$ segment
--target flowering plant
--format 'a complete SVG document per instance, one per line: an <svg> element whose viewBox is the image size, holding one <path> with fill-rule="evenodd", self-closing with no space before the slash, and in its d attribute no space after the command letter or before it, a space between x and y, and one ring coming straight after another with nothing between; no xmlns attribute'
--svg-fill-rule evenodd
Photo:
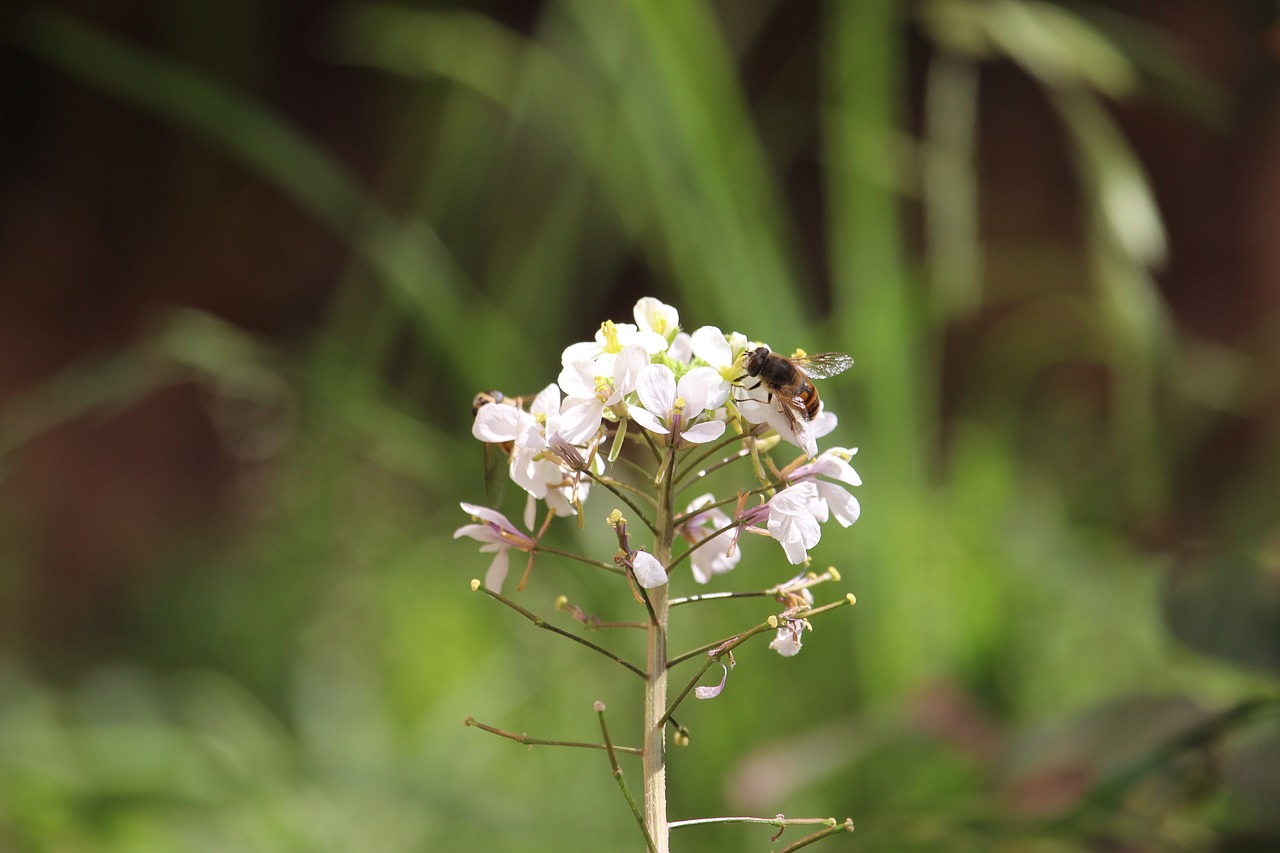
<svg viewBox="0 0 1280 853"><path fill-rule="evenodd" d="M831 447L819 452L817 443L838 425L811 385L804 364L828 365L814 376L834 375L852 362L841 354L785 359L740 334L705 325L689 335L680 329L678 310L651 297L636 303L633 323L603 322L593 340L572 344L563 351L558 379L528 401L489 391L477 397L472 435L503 455L511 481L525 491L524 532L498 510L463 502L473 521L454 533L475 539L494 557L485 576L471 585L542 627L580 643L629 669L644 680L644 743L636 749L612 744L601 703L595 703L604 742L588 745L607 751L617 782L651 851L666 851L671 828L715 821L760 822L778 827L815 822L824 827L785 849L791 850L853 826L848 820L731 817L667 821L665 750L668 727L676 744L688 744L688 733L673 716L686 696L712 700L724 691L735 648L755 635L773 631L770 647L785 657L799 653L813 617L854 601L852 594L818 607L811 589L840 577L837 570L809 571L810 553L830 518L846 528L859 518L860 505L849 489L861 483L850 462L857 448ZM645 667L630 663L601 645L554 626L519 605L505 594L512 548L529 555L516 591L524 588L538 553L557 555L609 572L630 587L632 600L644 609L645 621L618 624L647 631ZM783 607L750 629L680 655L668 655L666 643L671 609L680 605L739 596L768 597ZM740 537L743 531L775 540L788 564L805 568L770 589L672 597L668 589L686 560L697 584L734 570L741 563ZM619 544L610 563L549 547L541 541L553 518L575 516L583 524L585 503L592 488L606 490L616 505L606 518ZM686 501L680 495L697 489L710 475L738 463L750 465L751 484L722 499L708 491ZM617 762L619 753L640 755L645 783L641 802L633 797ZM668 676L676 665L697 659L703 664L672 701L668 699ZM591 629L605 624L562 598L556 607ZM769 454L785 441L802 452L780 469ZM526 743L556 743L498 729L467 718L467 724ZM724 673L718 685L698 684L715 663Z"/></svg>

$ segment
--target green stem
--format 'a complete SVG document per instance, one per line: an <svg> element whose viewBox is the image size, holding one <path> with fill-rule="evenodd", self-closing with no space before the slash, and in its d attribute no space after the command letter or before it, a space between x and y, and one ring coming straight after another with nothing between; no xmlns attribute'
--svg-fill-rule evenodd
<svg viewBox="0 0 1280 853"><path fill-rule="evenodd" d="M646 841L647 848L650 853L656 853L656 847L651 834L645 824L645 819L626 782L616 756L604 715L605 707L604 703L597 701L594 705L598 715L605 748L609 758L612 774L632 812Z"/></svg>
<svg viewBox="0 0 1280 853"><path fill-rule="evenodd" d="M545 619L524 608L497 592L480 585L478 581L473 581L473 587L517 612L533 623L536 627L544 629L578 643L610 659L643 678L647 677L644 671L610 651L590 641L547 623Z"/></svg>

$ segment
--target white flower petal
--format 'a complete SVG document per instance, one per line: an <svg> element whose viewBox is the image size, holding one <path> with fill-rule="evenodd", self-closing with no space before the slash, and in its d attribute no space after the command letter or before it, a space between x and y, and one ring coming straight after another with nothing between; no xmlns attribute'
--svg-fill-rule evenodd
<svg viewBox="0 0 1280 853"><path fill-rule="evenodd" d="M663 434L667 434L671 431L652 413L640 406L632 405L628 407L628 416L642 427L652 432Z"/></svg>
<svg viewBox="0 0 1280 853"><path fill-rule="evenodd" d="M700 444L715 440L723 434L726 428L724 422L716 420L712 420L697 424L683 431L681 437L689 442Z"/></svg>
<svg viewBox="0 0 1280 853"><path fill-rule="evenodd" d="M683 414L686 420L692 420L702 413L707 407L708 391L708 373L712 375L710 380L714 383L715 371L710 368L696 368L680 378L677 387L677 396L683 399L685 404Z"/></svg>
<svg viewBox="0 0 1280 853"><path fill-rule="evenodd" d="M569 398L565 400L558 427L559 435L571 444L578 445L586 444L600 429L605 402L593 397L589 399Z"/></svg>
<svg viewBox="0 0 1280 853"><path fill-rule="evenodd" d="M652 589L666 584L668 579L666 571L657 558L645 551L641 551L636 553L632 561L633 568L637 583L645 589Z"/></svg>
<svg viewBox="0 0 1280 853"><path fill-rule="evenodd" d="M860 505L857 499L852 494L842 487L829 483L818 483L819 494L830 508L833 515L842 526L847 527L856 522L860 514Z"/></svg>
<svg viewBox="0 0 1280 853"><path fill-rule="evenodd" d="M636 388L640 372L649 365L649 356L641 346L632 345L624 348L618 355L615 361L613 374L614 384L614 391L607 401L609 405L615 404Z"/></svg>
<svg viewBox="0 0 1280 853"><path fill-rule="evenodd" d="M531 416L514 406L490 402L479 409L472 424L472 433L475 438L488 443L500 443L516 440L532 420Z"/></svg>
<svg viewBox="0 0 1280 853"><path fill-rule="evenodd" d="M602 352L602 347L600 343L595 341L573 343L562 352L562 365L582 360L588 361L592 360Z"/></svg>
<svg viewBox="0 0 1280 853"><path fill-rule="evenodd" d="M636 390L645 409L665 420L674 407L676 392L676 384L674 375L668 366L660 364L651 364L641 370L638 377Z"/></svg>
<svg viewBox="0 0 1280 853"><path fill-rule="evenodd" d="M557 379L558 387L564 390L565 397L583 399L596 397L596 367L594 362L586 360L576 360L563 365Z"/></svg>
<svg viewBox="0 0 1280 853"><path fill-rule="evenodd" d="M731 366L733 359L732 350L724 334L719 328L712 326L702 326L691 335L693 354L715 368L719 369Z"/></svg>
<svg viewBox="0 0 1280 853"><path fill-rule="evenodd" d="M692 338L686 333L680 331L675 337L669 346L666 352L668 358L675 361L687 364L690 362L693 356L692 349Z"/></svg>
<svg viewBox="0 0 1280 853"><path fill-rule="evenodd" d="M509 549L503 548L496 553L484 579L484 587L494 591L500 591L509 571Z"/></svg>
<svg viewBox="0 0 1280 853"><path fill-rule="evenodd" d="M558 412L560 408L560 389L554 382L541 389L530 404L530 415L535 416L541 415L549 416Z"/></svg>

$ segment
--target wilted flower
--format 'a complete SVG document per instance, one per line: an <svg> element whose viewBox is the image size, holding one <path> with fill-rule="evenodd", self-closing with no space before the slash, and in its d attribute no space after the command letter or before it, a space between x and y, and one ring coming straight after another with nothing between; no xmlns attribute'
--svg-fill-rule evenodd
<svg viewBox="0 0 1280 853"><path fill-rule="evenodd" d="M638 584L645 589L652 589L663 585L668 582L667 572L660 562L651 554L645 551L638 551L631 558L630 564Z"/></svg>

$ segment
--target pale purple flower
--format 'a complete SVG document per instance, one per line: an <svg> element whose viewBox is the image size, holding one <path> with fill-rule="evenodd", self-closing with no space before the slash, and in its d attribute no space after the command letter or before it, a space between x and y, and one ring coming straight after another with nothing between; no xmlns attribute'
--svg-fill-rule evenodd
<svg viewBox="0 0 1280 853"><path fill-rule="evenodd" d="M628 415L646 430L666 435L677 429L680 437L692 443L704 443L718 438L725 431L725 422L715 419L694 424L695 419L708 409L708 382L714 382L717 374L709 368L695 368L681 377L678 384L671 369L664 364L651 364L640 371L636 389L641 405L629 405Z"/></svg>
<svg viewBox="0 0 1280 853"><path fill-rule="evenodd" d="M499 592L509 570L509 552L512 548L532 554L538 545L536 539L518 530L503 514L485 507L464 502L459 505L479 522L465 525L454 532L454 539L466 536L482 542L480 552L491 552L495 554L484 580L485 587Z"/></svg>
<svg viewBox="0 0 1280 853"><path fill-rule="evenodd" d="M721 530L732 521L721 509L715 508L699 512L700 508L716 502L714 496L709 493L695 498L686 509L686 514L692 514L682 527L681 534L691 544L698 544L714 533L713 540L700 545L691 555L692 572L696 581L706 585L714 575L726 573L735 568L740 559L740 552L735 546L735 530Z"/></svg>

